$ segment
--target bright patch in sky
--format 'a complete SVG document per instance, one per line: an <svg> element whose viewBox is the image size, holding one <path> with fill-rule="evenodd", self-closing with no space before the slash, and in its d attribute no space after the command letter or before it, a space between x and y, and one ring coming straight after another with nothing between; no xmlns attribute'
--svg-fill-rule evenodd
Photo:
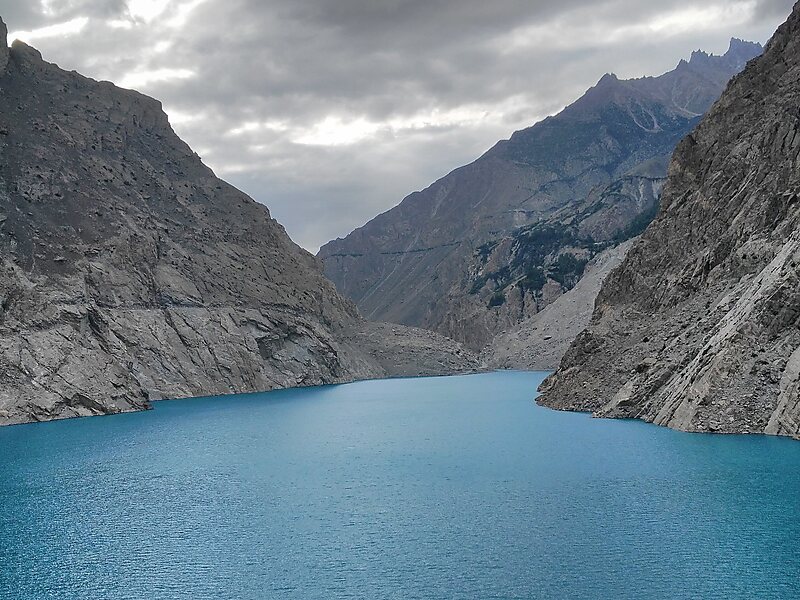
<svg viewBox="0 0 800 600"><path fill-rule="evenodd" d="M201 115L184 112L172 109L171 109L167 111L168 113L168 119L171 125L183 124L191 122L196 121L201 118Z"/></svg>
<svg viewBox="0 0 800 600"><path fill-rule="evenodd" d="M371 122L361 118L345 122L340 117L328 116L322 121L317 123L311 129L292 140L297 144L308 145L335 146L353 144L375 134L382 126L378 123Z"/></svg>
<svg viewBox="0 0 800 600"><path fill-rule="evenodd" d="M9 40L19 40L28 43L38 39L61 36L62 37L73 35L81 32L90 20L86 17L79 17L66 22L52 25L28 31L20 31L10 32L8 35Z"/></svg>
<svg viewBox="0 0 800 600"><path fill-rule="evenodd" d="M297 144L319 146L340 146L353 144L381 133L395 135L405 131L411 131L442 127L462 126L487 120L491 114L486 108L459 108L445 111L436 109L428 113L409 117L389 119L385 121L371 121L364 118L345 120L337 116L329 116L307 129L299 131L292 141ZM250 130L245 126L230 133L240 133Z"/></svg>
<svg viewBox="0 0 800 600"><path fill-rule="evenodd" d="M115 19L113 20L107 21L108 26L114 29L132 29L133 25L132 21L119 19Z"/></svg>
<svg viewBox="0 0 800 600"><path fill-rule="evenodd" d="M159 16L167 7L170 2L163 0L128 0L127 6L129 14L135 19L140 19L149 22Z"/></svg>
<svg viewBox="0 0 800 600"><path fill-rule="evenodd" d="M136 88L145 87L150 84L156 82L162 82L179 79L187 79L195 76L195 72L188 69L161 68L153 70L131 72L127 74L119 81L118 86L125 88Z"/></svg>
<svg viewBox="0 0 800 600"><path fill-rule="evenodd" d="M193 11L199 6L208 0L189 0L189 1L178 5L175 9L172 17L168 20L167 25L173 28L178 28L184 25Z"/></svg>
<svg viewBox="0 0 800 600"><path fill-rule="evenodd" d="M156 42L152 49L156 53L162 53L168 50L172 47L172 42L169 40L161 40Z"/></svg>
<svg viewBox="0 0 800 600"><path fill-rule="evenodd" d="M726 28L743 23L752 18L755 7L755 2L740 2L729 5L712 5L701 8L690 8L661 16L645 24L642 28L658 33L667 32L673 34L716 28Z"/></svg>
<svg viewBox="0 0 800 600"><path fill-rule="evenodd" d="M279 121L265 121L261 122L257 121L250 121L228 131L228 135L238 136L247 133L262 131L287 131L289 128L285 122Z"/></svg>

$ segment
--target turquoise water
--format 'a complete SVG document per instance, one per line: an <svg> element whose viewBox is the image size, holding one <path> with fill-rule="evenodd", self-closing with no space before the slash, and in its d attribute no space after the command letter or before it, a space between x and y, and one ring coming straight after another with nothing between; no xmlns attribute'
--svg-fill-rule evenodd
<svg viewBox="0 0 800 600"><path fill-rule="evenodd" d="M0 428L0 598L26 599L323 598L798 598L800 589L800 442L765 437L690 435L635 422L596 420L585 415L553 412L531 402L543 374L514 372L446 378L379 381L233 397L162 402L151 412Z"/></svg>

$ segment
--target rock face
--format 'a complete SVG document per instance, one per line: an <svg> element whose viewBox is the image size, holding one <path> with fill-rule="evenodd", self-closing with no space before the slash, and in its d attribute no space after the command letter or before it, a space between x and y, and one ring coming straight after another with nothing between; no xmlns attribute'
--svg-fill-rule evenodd
<svg viewBox="0 0 800 600"><path fill-rule="evenodd" d="M800 121L800 2L786 23L777 30L761 58L751 63L731 84L697 129L679 145L674 155L658 216L602 286L590 326L576 338L557 371L545 384L539 401L554 408L594 411L598 416L638 418L687 431L754 432L798 436L800 427Z"/></svg>
<svg viewBox="0 0 800 600"><path fill-rule="evenodd" d="M0 43L0 368L0 424L142 409L151 399L262 390L279 387L321 384L388 375L449 373L478 367L475 358L450 340L397 326L390 337L381 337L382 326L364 323L351 302L342 298L323 275L318 260L294 244L265 208L215 176L176 135L156 100L66 71L42 60L38 51L16 41L10 50Z"/></svg>
<svg viewBox="0 0 800 600"><path fill-rule="evenodd" d="M640 233L655 213L669 157L678 141L687 134L719 95L730 77L761 51L760 45L733 40L728 52L722 57L696 52L674 70L659 77L623 81L609 74L566 110L502 141L473 163L455 171L343 238L329 243L319 251L327 273L340 291L355 301L367 318L425 327L481 348L498 333L533 315L577 283L587 262L600 252Z"/></svg>
<svg viewBox="0 0 800 600"><path fill-rule="evenodd" d="M592 317L595 301L603 281L613 269L620 265L634 240L628 240L599 254L587 264L584 274L576 285L539 312L527 318L509 331L497 335L481 353L488 366L500 369L533 370L555 370L571 343L588 325Z"/></svg>
<svg viewBox="0 0 800 600"><path fill-rule="evenodd" d="M0 19L0 37L3 41L0 45L0 75L4 74L9 58L10 52L7 43L7 25Z"/></svg>

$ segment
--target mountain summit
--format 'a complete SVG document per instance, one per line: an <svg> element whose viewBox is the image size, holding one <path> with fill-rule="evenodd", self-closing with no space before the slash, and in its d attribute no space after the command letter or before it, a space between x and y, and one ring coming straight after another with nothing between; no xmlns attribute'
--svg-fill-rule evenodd
<svg viewBox="0 0 800 600"><path fill-rule="evenodd" d="M733 37L730 41L729 48L725 54L724 57L733 62L733 66L740 70L753 58L761 54L763 50L761 44L743 40Z"/></svg>

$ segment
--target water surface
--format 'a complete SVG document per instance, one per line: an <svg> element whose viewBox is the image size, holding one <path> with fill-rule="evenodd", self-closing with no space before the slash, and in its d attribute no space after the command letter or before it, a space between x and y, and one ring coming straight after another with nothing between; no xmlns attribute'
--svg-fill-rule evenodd
<svg viewBox="0 0 800 600"><path fill-rule="evenodd" d="M544 374L511 372L448 378L392 380L241 396L161 402L150 412L0 428L0 598L27 599L320 598L800 598L800 443L767 437L690 435L631 421L609 421L540 408L532 400Z"/></svg>

